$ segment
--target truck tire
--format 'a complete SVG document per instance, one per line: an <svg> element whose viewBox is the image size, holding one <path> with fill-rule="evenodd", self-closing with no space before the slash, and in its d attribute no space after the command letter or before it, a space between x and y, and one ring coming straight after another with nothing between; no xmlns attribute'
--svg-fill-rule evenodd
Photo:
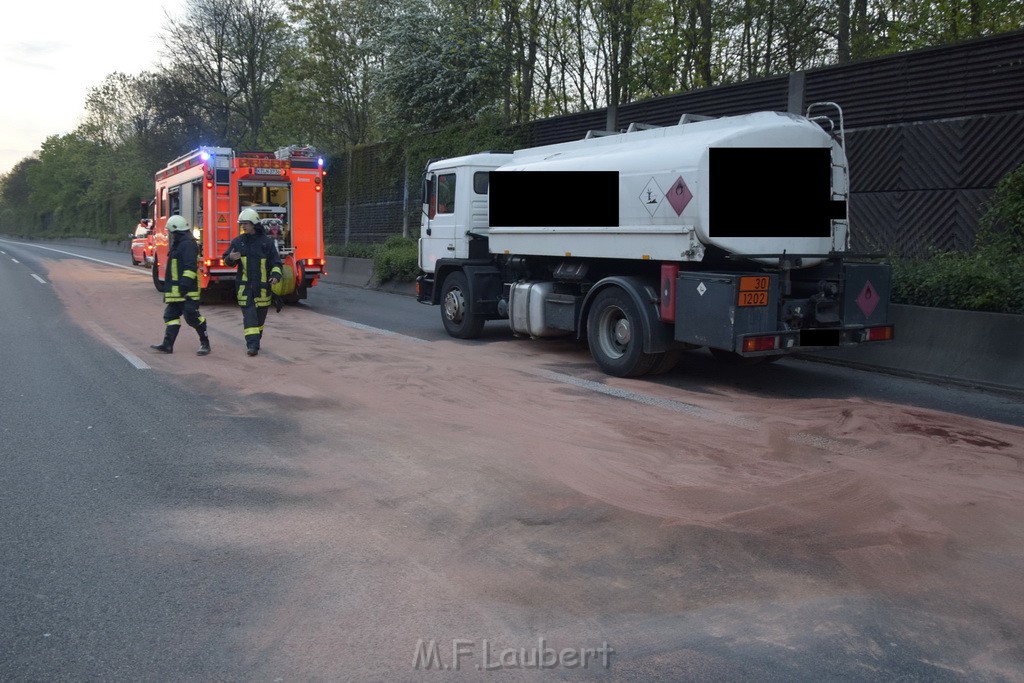
<svg viewBox="0 0 1024 683"><path fill-rule="evenodd" d="M678 350L670 350L661 355L662 357L655 366L651 369L650 374L655 375L668 373L676 368L682 356L682 352Z"/></svg>
<svg viewBox="0 0 1024 683"><path fill-rule="evenodd" d="M485 323L485 319L482 315L473 314L468 311L469 299L468 281L463 271L454 271L445 278L440 298L442 322L449 335L456 338L465 339L473 339L478 337Z"/></svg>
<svg viewBox="0 0 1024 683"><path fill-rule="evenodd" d="M154 261L152 267L152 272L153 284L157 291L162 293L164 289L163 281L159 278L159 270L158 263L154 257Z"/></svg>
<svg viewBox="0 0 1024 683"><path fill-rule="evenodd" d="M621 377L637 377L648 373L664 359L663 353L650 354L643 351L643 322L641 314L632 298L619 287L610 287L598 293L591 307L588 317L587 336L591 353L598 366L608 374Z"/></svg>

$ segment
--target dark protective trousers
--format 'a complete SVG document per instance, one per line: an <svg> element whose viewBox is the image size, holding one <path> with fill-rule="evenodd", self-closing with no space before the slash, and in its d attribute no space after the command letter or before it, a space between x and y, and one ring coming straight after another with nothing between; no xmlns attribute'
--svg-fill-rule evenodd
<svg viewBox="0 0 1024 683"><path fill-rule="evenodd" d="M167 303L163 316L165 324L165 333L164 346L172 347L180 329L181 319L184 318L186 323L197 331L202 341L207 337L207 328L206 319L199 312L199 302L189 298L183 301Z"/></svg>
<svg viewBox="0 0 1024 683"><path fill-rule="evenodd" d="M249 303L241 308L243 316L244 335L245 337L247 348L256 349L260 349L260 342L262 335L269 308L268 306L259 306L250 299Z"/></svg>

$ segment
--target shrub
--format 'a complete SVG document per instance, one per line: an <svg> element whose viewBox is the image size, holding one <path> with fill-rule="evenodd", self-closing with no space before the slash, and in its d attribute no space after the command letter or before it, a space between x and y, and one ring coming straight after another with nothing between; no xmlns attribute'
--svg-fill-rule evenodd
<svg viewBox="0 0 1024 683"><path fill-rule="evenodd" d="M357 244L353 243L346 245L327 244L325 250L328 255L355 258L374 258L379 245L361 244Z"/></svg>
<svg viewBox="0 0 1024 683"><path fill-rule="evenodd" d="M975 245L968 253L940 252L927 259L893 259L893 302L936 307L1024 314L1024 166L1020 166L1001 180L986 211L979 222L980 228Z"/></svg>
<svg viewBox="0 0 1024 683"><path fill-rule="evenodd" d="M374 258L373 273L378 282L396 281L401 282L413 281L419 273L417 240L399 236L394 236L378 247Z"/></svg>

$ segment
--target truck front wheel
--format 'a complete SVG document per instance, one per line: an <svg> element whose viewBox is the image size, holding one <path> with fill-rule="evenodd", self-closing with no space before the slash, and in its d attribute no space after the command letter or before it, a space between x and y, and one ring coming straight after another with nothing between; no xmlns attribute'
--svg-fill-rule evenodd
<svg viewBox="0 0 1024 683"><path fill-rule="evenodd" d="M463 271L454 271L445 278L440 299L443 325L450 336L462 339L472 339L478 337L485 323L485 317L469 312L469 305L468 281Z"/></svg>
<svg viewBox="0 0 1024 683"><path fill-rule="evenodd" d="M160 277L158 263L154 257L154 261L152 267L152 274L153 282L154 286L158 292L164 292L164 284Z"/></svg>
<svg viewBox="0 0 1024 683"><path fill-rule="evenodd" d="M643 352L643 321L640 312L632 298L619 287L610 287L597 294L589 313L587 335L592 356L603 371L613 376L626 377L640 376L649 373L662 359L665 354L651 354Z"/></svg>

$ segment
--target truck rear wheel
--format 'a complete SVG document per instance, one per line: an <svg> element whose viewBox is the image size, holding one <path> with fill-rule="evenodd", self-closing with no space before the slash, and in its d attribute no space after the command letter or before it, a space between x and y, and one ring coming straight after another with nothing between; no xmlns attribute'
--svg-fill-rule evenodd
<svg viewBox="0 0 1024 683"><path fill-rule="evenodd" d="M619 287L610 287L598 293L589 312L587 335L591 353L599 367L608 374L621 377L634 377L646 374L663 360L664 354L652 354L643 352L643 321L640 312L632 298Z"/></svg>
<svg viewBox="0 0 1024 683"><path fill-rule="evenodd" d="M454 271L445 278L440 298L442 321L445 328L450 336L462 339L472 339L478 337L485 323L485 317L469 312L469 302L468 281L463 271Z"/></svg>

